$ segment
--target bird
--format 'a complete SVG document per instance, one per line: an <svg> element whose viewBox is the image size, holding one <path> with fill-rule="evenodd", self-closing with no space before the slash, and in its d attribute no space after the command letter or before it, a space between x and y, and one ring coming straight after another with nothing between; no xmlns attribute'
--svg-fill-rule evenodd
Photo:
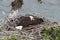
<svg viewBox="0 0 60 40"><path fill-rule="evenodd" d="M18 9L22 7L23 1L24 0L13 0L15 1L11 2L11 8L12 6L11 11L14 11L10 13L9 13L8 17L9 19L13 19L17 17L18 13ZM1 13L6 14L4 11Z"/></svg>
<svg viewBox="0 0 60 40"><path fill-rule="evenodd" d="M21 30L22 29L26 27L29 27L29 25L37 25L42 23L43 22L45 21L41 18L40 18L33 16L21 16L19 19L19 23L18 23L16 28Z"/></svg>
<svg viewBox="0 0 60 40"><path fill-rule="evenodd" d="M10 10L16 10L22 7L23 3L23 0L13 0L15 1L11 2L11 5L12 9Z"/></svg>
<svg viewBox="0 0 60 40"><path fill-rule="evenodd" d="M11 18L16 18L18 16L18 12L20 8L21 8L23 4L23 0L13 0L15 1L11 2L11 8L12 6L11 11L14 12L10 14Z"/></svg>

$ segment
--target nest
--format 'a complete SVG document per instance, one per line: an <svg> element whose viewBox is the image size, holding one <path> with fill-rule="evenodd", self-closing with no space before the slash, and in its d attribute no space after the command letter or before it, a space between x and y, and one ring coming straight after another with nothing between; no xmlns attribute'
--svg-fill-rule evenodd
<svg viewBox="0 0 60 40"><path fill-rule="evenodd" d="M26 27L21 30L19 30L15 28L19 22L19 18L15 18L14 20L10 20L10 21L7 20L3 27L2 26L3 32L0 32L0 36L1 35L0 37L4 36L6 36L16 34L16 36L19 38L17 39L22 38L26 38L24 37L31 38L33 40L40 40L40 39L44 40L42 36L41 37L41 33L40 33L43 28L46 27L50 26L51 27L55 25L52 23L52 22L44 20L45 21L40 24L36 25L29 25L29 27Z"/></svg>

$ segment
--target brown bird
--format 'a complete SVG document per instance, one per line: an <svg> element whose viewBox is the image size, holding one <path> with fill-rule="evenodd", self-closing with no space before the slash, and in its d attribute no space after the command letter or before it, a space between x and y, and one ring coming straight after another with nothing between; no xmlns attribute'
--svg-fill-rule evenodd
<svg viewBox="0 0 60 40"><path fill-rule="evenodd" d="M20 21L18 25L17 26L29 27L27 26L32 25L37 25L42 23L43 22L44 22L42 18L39 18L31 16L25 17L26 16L21 16L19 20Z"/></svg>
<svg viewBox="0 0 60 40"><path fill-rule="evenodd" d="M23 0L15 0L11 3L12 9L10 10L16 10L22 7L23 3Z"/></svg>
<svg viewBox="0 0 60 40"><path fill-rule="evenodd" d="M20 21L18 25L16 26L21 26L26 27L30 25L31 23L31 21L29 17L21 16L19 21Z"/></svg>

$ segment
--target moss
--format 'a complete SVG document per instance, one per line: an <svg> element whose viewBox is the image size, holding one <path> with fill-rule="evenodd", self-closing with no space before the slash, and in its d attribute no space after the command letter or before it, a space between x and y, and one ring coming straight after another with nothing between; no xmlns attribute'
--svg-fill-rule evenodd
<svg viewBox="0 0 60 40"><path fill-rule="evenodd" d="M56 27L47 27L42 30L43 34L43 37L46 39L56 40L60 40L60 27L58 26Z"/></svg>

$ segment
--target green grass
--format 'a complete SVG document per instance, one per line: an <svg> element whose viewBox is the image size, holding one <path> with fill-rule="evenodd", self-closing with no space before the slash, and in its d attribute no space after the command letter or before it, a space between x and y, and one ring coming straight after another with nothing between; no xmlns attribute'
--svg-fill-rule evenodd
<svg viewBox="0 0 60 40"><path fill-rule="evenodd" d="M47 27L42 30L43 36L46 40L48 39L51 40L60 40L60 26L56 26L58 27Z"/></svg>

